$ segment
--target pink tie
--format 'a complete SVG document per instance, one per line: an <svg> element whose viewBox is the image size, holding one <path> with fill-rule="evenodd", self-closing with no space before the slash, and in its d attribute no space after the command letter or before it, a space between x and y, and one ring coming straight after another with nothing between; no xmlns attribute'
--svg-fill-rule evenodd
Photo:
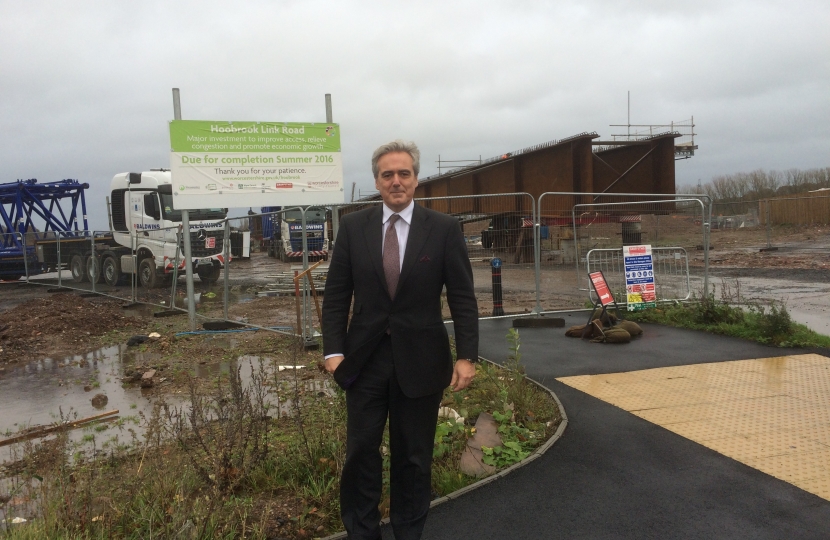
<svg viewBox="0 0 830 540"><path fill-rule="evenodd" d="M398 214L394 214L389 218L383 248L383 267L389 293L390 297L394 299L399 279L400 271L400 261L398 236L395 228L395 224L400 217Z"/></svg>

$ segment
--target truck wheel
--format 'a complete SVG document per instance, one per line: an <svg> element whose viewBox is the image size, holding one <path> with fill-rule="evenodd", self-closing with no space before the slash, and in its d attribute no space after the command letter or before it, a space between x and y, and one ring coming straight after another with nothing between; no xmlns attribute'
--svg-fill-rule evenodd
<svg viewBox="0 0 830 540"><path fill-rule="evenodd" d="M221 271L221 267L217 265L213 265L209 267L202 266L197 269L197 274L200 280L201 281L207 284L212 284L218 281Z"/></svg>
<svg viewBox="0 0 830 540"><path fill-rule="evenodd" d="M161 280L156 271L156 267L153 258L147 257L142 259L139 265L139 281L142 287L147 288L155 288L161 285Z"/></svg>
<svg viewBox="0 0 830 540"><path fill-rule="evenodd" d="M70 269L72 277L72 281L76 283L80 283L84 281L86 277L85 264L83 257L79 254L73 254L70 260Z"/></svg>
<svg viewBox="0 0 830 540"><path fill-rule="evenodd" d="M96 256L92 255L87 257L85 266L86 274L87 278L89 282L97 284L101 282L100 261Z"/></svg>
<svg viewBox="0 0 830 540"><path fill-rule="evenodd" d="M103 261L102 268L102 272L103 278L107 285L116 286L121 279L122 275L120 267L120 261L114 256L106 256Z"/></svg>

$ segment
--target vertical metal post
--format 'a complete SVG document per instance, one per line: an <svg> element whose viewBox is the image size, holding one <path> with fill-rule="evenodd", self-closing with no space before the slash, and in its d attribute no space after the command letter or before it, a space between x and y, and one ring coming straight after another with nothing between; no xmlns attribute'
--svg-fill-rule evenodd
<svg viewBox="0 0 830 540"><path fill-rule="evenodd" d="M503 307L503 295L501 269L502 269L502 262L500 258L496 257L491 260L492 274L492 287L493 307L492 316L504 316L505 314Z"/></svg>
<svg viewBox="0 0 830 540"><path fill-rule="evenodd" d="M339 208L332 206L332 238L328 247L329 251L333 250L334 243L336 240L339 227ZM326 120L327 123L333 123L333 116L331 94L325 94ZM325 239L325 223L324 226L324 230L323 234ZM330 252L329 256L331 256Z"/></svg>
<svg viewBox="0 0 830 540"><path fill-rule="evenodd" d="M579 287L580 279L580 262L579 255L577 247L578 246L577 237L576 205L572 209L572 221L574 249L575 262L576 274L576 281L577 287Z"/></svg>
<svg viewBox="0 0 830 540"><path fill-rule="evenodd" d="M191 239L189 219L189 212L186 210L182 210L182 216L183 238L186 275L186 288L187 296L189 325L190 331L196 331L196 326L195 301L193 274Z"/></svg>
<svg viewBox="0 0 830 540"><path fill-rule="evenodd" d="M131 302L137 302L137 288L139 279L138 274L136 249L137 247L137 236L132 233L136 230L132 228L130 237L131 239L131 247L133 267L133 271L131 275Z"/></svg>
<svg viewBox="0 0 830 540"><path fill-rule="evenodd" d="M701 205L703 206L702 211L705 217L703 221L704 247L704 295L708 295L709 277L709 239L712 210L712 203L711 199L708 199L708 204L704 205L701 200Z"/></svg>
<svg viewBox="0 0 830 540"><path fill-rule="evenodd" d="M97 264L95 248L94 235L94 231L90 231L90 241L91 245L90 256L91 270L94 272L89 275L89 279L91 283L91 289L93 293L96 292L96 283L98 279L98 273L100 273L100 265ZM90 269L90 268L87 268L88 274Z"/></svg>
<svg viewBox="0 0 830 540"><path fill-rule="evenodd" d="M224 258L224 300L223 313L224 319L228 320L229 290L229 264L232 256L230 246L230 223L227 218L225 221L223 246Z"/></svg>
<svg viewBox="0 0 830 540"><path fill-rule="evenodd" d="M28 256L28 252L26 242L26 235L23 233L17 233L20 234L22 247L23 247L23 253L24 267L26 278L26 282L29 283L29 279Z"/></svg>
<svg viewBox="0 0 830 540"><path fill-rule="evenodd" d="M196 321L193 274L192 255L189 216L188 210L184 209L181 211L182 217L182 223L184 238L184 251L186 275L186 286L187 294L189 326L191 331L196 331ZM173 88L174 120L182 120L180 98L180 93L178 88Z"/></svg>
<svg viewBox="0 0 830 540"><path fill-rule="evenodd" d="M177 285L179 261L180 249L182 241L181 233L182 229L181 224L176 231L176 249L175 254L171 289L170 308L171 310L175 308L175 301Z"/></svg>
<svg viewBox="0 0 830 540"><path fill-rule="evenodd" d="M541 304L541 216L541 204L537 213L536 203L530 195L532 207L534 226L534 251L535 273L535 289L536 303L534 313L538 315L542 313Z"/></svg>
<svg viewBox="0 0 830 540"><path fill-rule="evenodd" d="M182 120L181 109L180 96L180 92L179 88L173 88L172 91L173 99L174 115L174 119L178 120Z"/></svg>
<svg viewBox="0 0 830 540"><path fill-rule="evenodd" d="M62 264L60 244L60 231L55 230L56 241L57 261L56 265L56 269L58 273L58 287L62 287Z"/></svg>
<svg viewBox="0 0 830 540"><path fill-rule="evenodd" d="M308 346L313 340L313 332L311 331L308 286L308 280L313 278L310 274L306 273L303 280L302 297L303 298L302 311L303 318L302 325L302 335L305 346ZM302 263L304 272L308 270L308 249L307 226L307 211L309 207L301 207L302 241Z"/></svg>

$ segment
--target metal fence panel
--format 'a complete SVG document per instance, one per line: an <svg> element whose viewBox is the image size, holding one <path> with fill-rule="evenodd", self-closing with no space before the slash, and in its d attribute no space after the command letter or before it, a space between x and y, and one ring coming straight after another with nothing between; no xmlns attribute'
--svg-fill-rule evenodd
<svg viewBox="0 0 830 540"><path fill-rule="evenodd" d="M647 194L614 194L546 193L540 197L538 215L539 224L540 300L543 312L584 307L589 291L587 254L593 250L615 250L620 252L623 245L650 244L654 248L683 248L689 259L689 268L698 288L705 290L708 285L708 233L709 211L708 198L699 196Z"/></svg>
<svg viewBox="0 0 830 540"><path fill-rule="evenodd" d="M519 314L531 311L535 303L536 287L534 230L536 205L532 195L525 193L502 194L416 199L418 203L428 208L457 217L462 227L473 272L476 295L480 315L484 317L495 314L493 291L493 262L497 257L501 262L502 307L505 314ZM449 310L445 306L445 316L449 318Z"/></svg>
<svg viewBox="0 0 830 540"><path fill-rule="evenodd" d="M688 252L683 247L652 247L652 253L656 296L658 301L682 301L687 300L692 296L692 292L689 270ZM602 271L608 285L618 304L626 303L626 281L624 260L622 248L592 249L586 255L586 273ZM593 302L597 300L594 289L589 287L587 299Z"/></svg>

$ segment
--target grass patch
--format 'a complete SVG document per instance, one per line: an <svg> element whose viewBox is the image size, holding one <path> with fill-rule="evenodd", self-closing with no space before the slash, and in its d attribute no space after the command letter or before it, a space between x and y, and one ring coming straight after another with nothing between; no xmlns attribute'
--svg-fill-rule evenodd
<svg viewBox="0 0 830 540"><path fill-rule="evenodd" d="M774 301L767 304L753 303L747 304L743 307L732 305L728 302L715 299L713 295L708 295L688 303L672 304L637 312L626 313L626 318L639 322L648 322L683 328L699 330L746 339L768 345L780 347L830 347L830 337L822 335L792 320L784 303Z"/></svg>

